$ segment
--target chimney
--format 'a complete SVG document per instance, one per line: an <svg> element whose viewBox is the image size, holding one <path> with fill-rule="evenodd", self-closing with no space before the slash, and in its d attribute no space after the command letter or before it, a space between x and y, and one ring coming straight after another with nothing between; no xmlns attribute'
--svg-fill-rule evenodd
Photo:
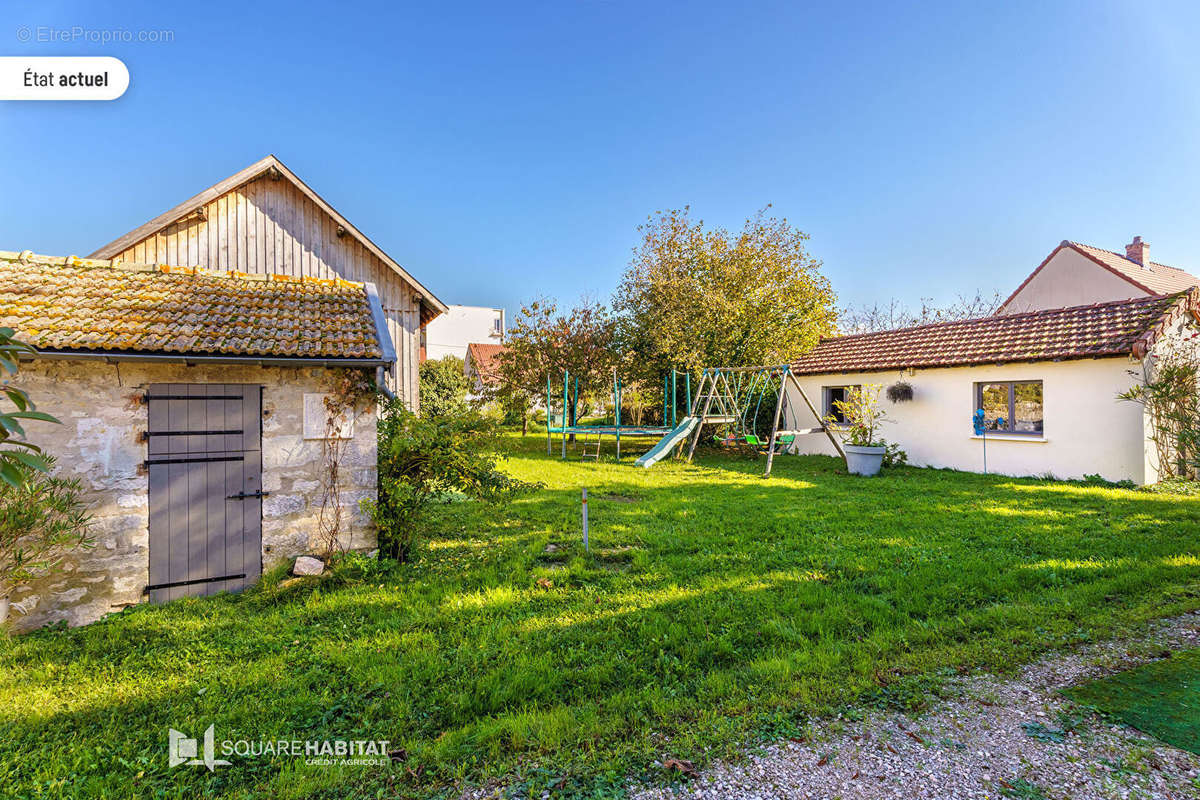
<svg viewBox="0 0 1200 800"><path fill-rule="evenodd" d="M1137 263L1147 270L1151 269L1149 254L1150 245L1142 240L1142 236L1135 236L1130 244L1126 245L1126 258Z"/></svg>

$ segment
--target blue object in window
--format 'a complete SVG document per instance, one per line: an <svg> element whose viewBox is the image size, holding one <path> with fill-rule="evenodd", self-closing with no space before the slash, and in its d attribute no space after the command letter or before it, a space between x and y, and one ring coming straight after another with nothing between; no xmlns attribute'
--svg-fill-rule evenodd
<svg viewBox="0 0 1200 800"><path fill-rule="evenodd" d="M984 435L985 429L985 423L984 410L980 408L975 411L973 418L973 423L975 436Z"/></svg>

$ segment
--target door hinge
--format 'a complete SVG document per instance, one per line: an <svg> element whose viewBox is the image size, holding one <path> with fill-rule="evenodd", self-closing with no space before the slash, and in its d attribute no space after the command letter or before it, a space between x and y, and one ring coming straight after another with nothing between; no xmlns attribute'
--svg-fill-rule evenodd
<svg viewBox="0 0 1200 800"><path fill-rule="evenodd" d="M180 587L221 581L242 579L246 578L246 574L242 573L206 578L194 579L147 585L143 590L143 594L156 590Z"/></svg>

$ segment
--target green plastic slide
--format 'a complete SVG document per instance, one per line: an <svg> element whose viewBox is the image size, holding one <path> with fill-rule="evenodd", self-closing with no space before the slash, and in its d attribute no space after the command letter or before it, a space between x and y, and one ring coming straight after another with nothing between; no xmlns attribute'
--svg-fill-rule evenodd
<svg viewBox="0 0 1200 800"><path fill-rule="evenodd" d="M637 459L635 465L648 468L663 458L677 445L684 440L694 429L698 422L698 418L693 416L687 416L671 432L666 435L650 450Z"/></svg>

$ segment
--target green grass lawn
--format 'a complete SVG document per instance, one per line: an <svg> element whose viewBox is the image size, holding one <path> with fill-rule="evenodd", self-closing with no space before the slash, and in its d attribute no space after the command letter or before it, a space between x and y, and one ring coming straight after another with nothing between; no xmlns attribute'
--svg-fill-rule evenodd
<svg viewBox="0 0 1200 800"><path fill-rule="evenodd" d="M1073 700L1096 709L1179 748L1200 754L1200 649L1193 649L1147 665L1069 689L1065 694Z"/></svg>
<svg viewBox="0 0 1200 800"><path fill-rule="evenodd" d="M762 737L795 735L809 718L855 702L917 708L940 678L959 670L1008 668L1057 645L1112 635L1151 618L1200 607L1200 499L1065 483L902 467L871 480L847 476L840 462L824 457L779 457L772 479L761 479L762 463L709 454L692 466L668 461L646 471L626 463L562 461L545 456L544 439L511 437L508 471L547 487L501 511L469 501L438 506L415 562L369 584L296 586L140 608L84 629L44 631L0 642L0 793L53 797L194 797L204 790L235 797L431 797L451 782L517 775L525 786L561 786L561 794L600 792L628 777L662 776L654 761L669 756L702 762ZM300 761L234 757L231 767L167 767L167 728L198 736L211 723L220 739L388 739L403 752L389 768L306 766ZM579 488L589 488L593 553L585 556L579 536Z"/></svg>

